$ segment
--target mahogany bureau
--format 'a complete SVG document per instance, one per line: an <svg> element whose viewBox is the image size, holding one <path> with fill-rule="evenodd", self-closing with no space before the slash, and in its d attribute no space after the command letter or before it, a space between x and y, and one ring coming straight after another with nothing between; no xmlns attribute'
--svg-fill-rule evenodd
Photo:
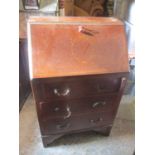
<svg viewBox="0 0 155 155"><path fill-rule="evenodd" d="M36 108L43 142L44 146L46 147L56 139L66 134L86 131L91 130L102 133L104 135L108 136L112 127L126 82L129 73L127 46L124 28L124 26L122 22L114 18L90 17L31 17L28 22L28 36L29 58L29 63L31 84L36 104Z"/></svg>

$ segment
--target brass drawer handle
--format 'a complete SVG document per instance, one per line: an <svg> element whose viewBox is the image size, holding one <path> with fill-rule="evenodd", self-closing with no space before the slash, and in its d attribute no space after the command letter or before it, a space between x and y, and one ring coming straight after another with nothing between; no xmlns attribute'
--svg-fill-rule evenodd
<svg viewBox="0 0 155 155"><path fill-rule="evenodd" d="M55 127L60 130L62 129L66 129L70 127L70 123L65 123L67 124L60 124Z"/></svg>
<svg viewBox="0 0 155 155"><path fill-rule="evenodd" d="M99 123L103 121L104 120L100 117L99 119L95 120L91 119L90 122L94 124Z"/></svg>
<svg viewBox="0 0 155 155"><path fill-rule="evenodd" d="M104 101L98 101L100 102L96 102L92 104L92 107L95 108L99 106L103 106L107 103Z"/></svg>
<svg viewBox="0 0 155 155"><path fill-rule="evenodd" d="M56 112L60 110L60 108L59 107L55 107L54 110Z"/></svg>
<svg viewBox="0 0 155 155"><path fill-rule="evenodd" d="M96 31L90 30L82 26L79 26L78 29L79 32L87 35L92 36L96 33Z"/></svg>
<svg viewBox="0 0 155 155"><path fill-rule="evenodd" d="M67 112L65 116L64 115L64 119L66 119L70 117L71 117L71 111L69 106L67 104L66 110ZM59 107L55 107L54 110L54 112L57 112L61 109Z"/></svg>
<svg viewBox="0 0 155 155"><path fill-rule="evenodd" d="M66 111L67 109L67 115L63 117L65 118L63 119L66 119L70 117L71 115L71 111L69 106L67 104Z"/></svg>
<svg viewBox="0 0 155 155"><path fill-rule="evenodd" d="M94 36L94 35L99 33L99 32L95 30L91 30L83 26L79 26L78 29L79 32L90 36Z"/></svg>
<svg viewBox="0 0 155 155"><path fill-rule="evenodd" d="M55 87L54 92L54 94L58 96L68 96L70 94L70 90L71 89L67 88L63 90L57 89Z"/></svg>

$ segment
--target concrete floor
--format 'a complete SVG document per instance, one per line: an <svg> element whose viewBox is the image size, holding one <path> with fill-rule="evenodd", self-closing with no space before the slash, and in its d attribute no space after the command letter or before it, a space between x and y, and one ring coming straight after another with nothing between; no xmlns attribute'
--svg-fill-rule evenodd
<svg viewBox="0 0 155 155"><path fill-rule="evenodd" d="M68 135L61 138L55 141L50 148L44 148L41 140L39 127L36 114L34 101L32 95L30 95L27 100L23 108L20 113L19 126L20 132L19 143L20 141L20 146L19 154L22 155L132 155L134 150L135 141L134 132L134 105L132 101L134 99L128 96L124 96L121 102L115 122L110 136L109 137L105 137L100 134L93 132L88 132L76 134Z"/></svg>

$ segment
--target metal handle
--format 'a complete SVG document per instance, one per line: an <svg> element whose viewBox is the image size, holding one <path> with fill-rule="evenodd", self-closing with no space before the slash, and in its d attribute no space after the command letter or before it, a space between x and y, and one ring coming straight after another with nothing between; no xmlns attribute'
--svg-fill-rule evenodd
<svg viewBox="0 0 155 155"><path fill-rule="evenodd" d="M67 115L63 117L65 118L63 119L69 118L71 115L70 107L67 105L66 109L67 111Z"/></svg>
<svg viewBox="0 0 155 155"><path fill-rule="evenodd" d="M95 124L100 122L104 120L100 117L99 119L95 120L92 119L92 120L89 121L94 124L95 122Z"/></svg>
<svg viewBox="0 0 155 155"><path fill-rule="evenodd" d="M95 108L102 105L103 106L107 103L104 101L98 101L100 102L96 102L92 104L92 107Z"/></svg>
<svg viewBox="0 0 155 155"><path fill-rule="evenodd" d="M64 117L64 119L69 118L71 115L71 111L69 106L67 105L66 109L67 113ZM56 112L57 112L61 109L59 107L55 107L54 110Z"/></svg>
<svg viewBox="0 0 155 155"><path fill-rule="evenodd" d="M55 107L54 110L56 112L60 110L60 108L59 107Z"/></svg>
<svg viewBox="0 0 155 155"><path fill-rule="evenodd" d="M79 26L78 28L79 32L83 32L84 30L83 26Z"/></svg>
<svg viewBox="0 0 155 155"><path fill-rule="evenodd" d="M54 88L56 89L54 89L54 94L58 96L66 96L70 94L70 90L71 89L67 88L63 90Z"/></svg>
<svg viewBox="0 0 155 155"><path fill-rule="evenodd" d="M60 124L55 127L60 130L61 129L66 129L70 127L70 124L68 123L64 124Z"/></svg>
<svg viewBox="0 0 155 155"><path fill-rule="evenodd" d="M82 33L86 34L87 35L93 36L96 32L97 31L93 31L86 28L82 26L79 26L78 29L79 32Z"/></svg>
<svg viewBox="0 0 155 155"><path fill-rule="evenodd" d="M119 87L119 92L121 92L125 86L126 82L126 77L122 77L121 80L120 89Z"/></svg>

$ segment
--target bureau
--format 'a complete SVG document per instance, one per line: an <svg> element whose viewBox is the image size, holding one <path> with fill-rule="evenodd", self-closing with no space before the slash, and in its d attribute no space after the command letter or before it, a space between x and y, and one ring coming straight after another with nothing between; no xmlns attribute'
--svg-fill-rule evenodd
<svg viewBox="0 0 155 155"><path fill-rule="evenodd" d="M46 147L56 139L66 134L86 131L91 130L101 133L107 137L110 133L117 111L129 72L127 46L125 35L124 26L122 22L114 18L90 17L31 17L28 21L28 37L29 65L31 85L36 105L37 114L43 143L45 147Z"/></svg>

